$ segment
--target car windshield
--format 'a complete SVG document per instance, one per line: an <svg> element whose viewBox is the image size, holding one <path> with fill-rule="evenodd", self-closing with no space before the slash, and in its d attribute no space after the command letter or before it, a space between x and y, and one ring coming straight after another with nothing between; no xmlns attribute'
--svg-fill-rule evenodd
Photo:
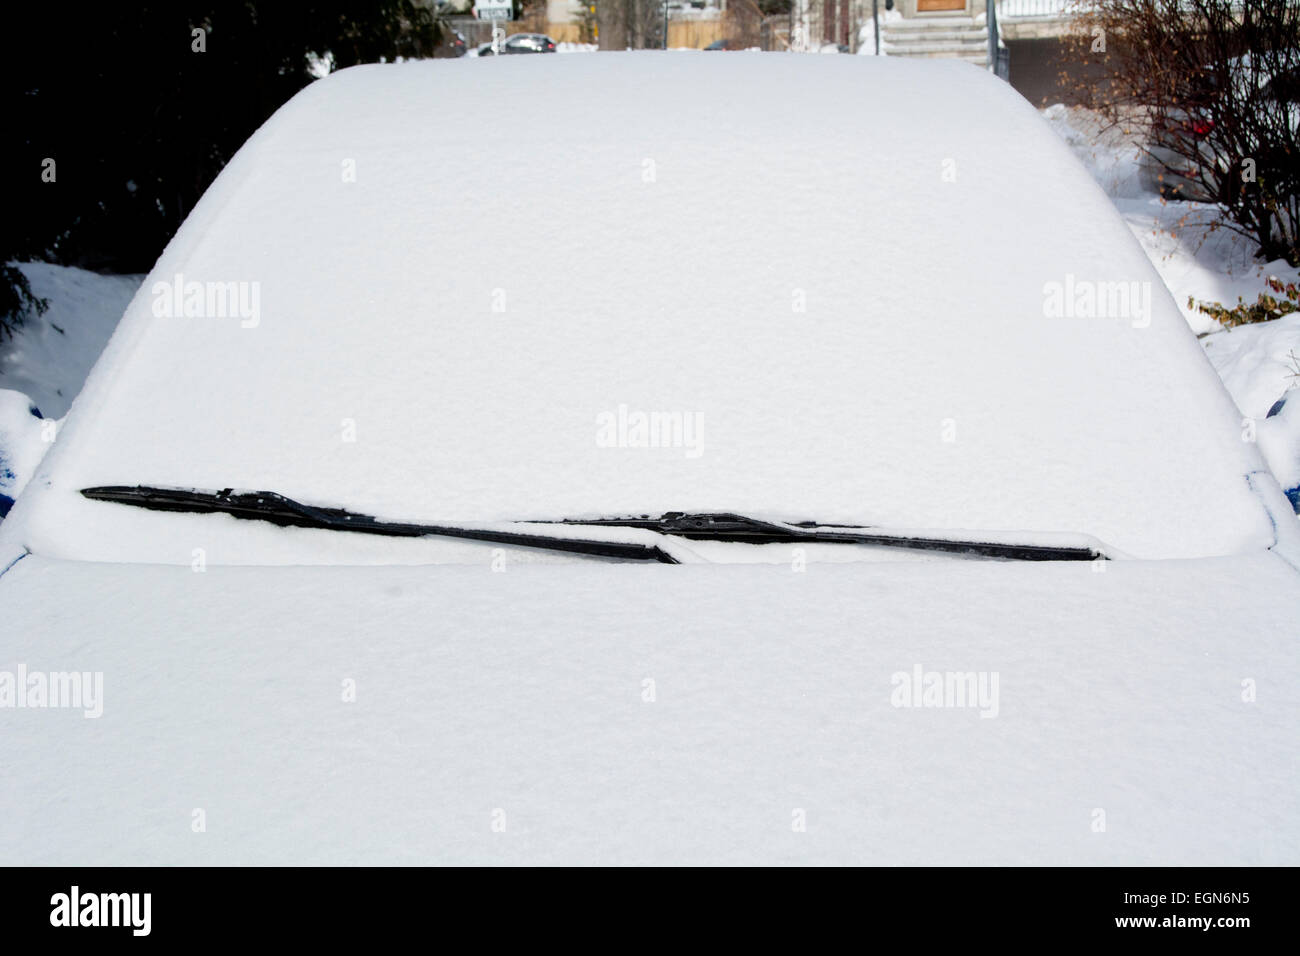
<svg viewBox="0 0 1300 956"><path fill-rule="evenodd" d="M1031 545L1058 535L1085 535L1117 554L1148 558L1232 555L1271 546L1274 526L1249 475L1262 465L1216 375L1124 223L1040 117L1001 82L957 62L923 65L879 57L684 57L668 72L652 54L504 58L485 72L464 61L424 61L346 70L317 82L284 107L223 171L137 294L24 504L24 545L80 559L176 562L198 547L235 564L435 561L469 544L290 528L199 513L160 513L84 497L88 488L246 489L415 526L466 527L684 513ZM694 540L640 527L587 527L586 535L669 538L720 556L790 546ZM834 128L790 104L821 102L828 87L863 107ZM587 108L563 113L499 95L498 78ZM726 92L726 108L687 108L704 88ZM817 554L867 551L813 541ZM644 101L644 116L619 106Z"/></svg>

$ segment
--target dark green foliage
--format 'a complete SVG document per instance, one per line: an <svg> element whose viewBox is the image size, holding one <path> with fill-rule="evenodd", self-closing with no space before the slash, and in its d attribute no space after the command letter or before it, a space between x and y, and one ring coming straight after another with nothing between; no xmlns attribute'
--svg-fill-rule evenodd
<svg viewBox="0 0 1300 956"><path fill-rule="evenodd" d="M0 342L12 336L26 315L33 311L37 314L43 314L48 306L48 302L33 295L27 277L19 270L12 265L0 265Z"/></svg>

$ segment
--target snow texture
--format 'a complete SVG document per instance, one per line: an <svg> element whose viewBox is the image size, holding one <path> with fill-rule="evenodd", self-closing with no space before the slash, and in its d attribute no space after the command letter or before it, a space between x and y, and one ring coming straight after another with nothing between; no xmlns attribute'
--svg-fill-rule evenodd
<svg viewBox="0 0 1300 956"><path fill-rule="evenodd" d="M439 61L349 69L308 86L248 142L178 233L130 306L37 482L6 521L6 532L35 552L75 558L183 563L201 538L229 563L360 561L368 545L268 550L239 523L172 515L163 521L78 496L79 488L104 484L266 488L310 502L416 521L479 521L719 509L786 519L953 530L1088 533L1135 557L1196 557L1267 547L1273 527L1243 476L1262 467L1256 448L1238 439L1238 415L1154 271L1107 199L1034 110L1003 83L966 63L854 57L720 56L687 53L503 58L491 64ZM671 414L700 423L698 447L602 447L598 423L622 412ZM242 283L249 315L165 316L173 285ZM1127 313L1072 317L1076 290L1123 283L1136 290ZM584 102L581 112L538 111L512 94L523 85L557 102ZM1070 290L1066 317L1053 315L1050 288Z"/></svg>
<svg viewBox="0 0 1300 956"><path fill-rule="evenodd" d="M0 860L13 864L716 863L1297 864L1300 860L1300 720L1296 524L1202 351L1110 202L1028 104L973 66L852 57L510 56L485 65L452 61L347 70L311 86L258 133L204 197L135 298L32 484L0 531L0 704L7 674L98 674L94 708L15 706L0 709ZM706 507L913 527L1094 534L1147 560L1069 563L879 559L869 550L689 545L716 564L635 566L460 542L404 542L126 508L79 497L86 484L137 483L257 487L395 517L494 519ZM1044 316L1043 286L1066 278L1152 282L1150 323ZM702 449L601 447L597 416L622 406L702 415ZM153 287L185 279L260 283L259 319L156 316ZM967 675L990 693L975 700L913 694L912 675ZM589 103L581 115L535 111L535 99ZM279 567L422 562L438 567Z"/></svg>
<svg viewBox="0 0 1300 956"><path fill-rule="evenodd" d="M23 559L0 580L8 630L0 669L102 671L102 716L88 720L79 709L1 710L0 858L11 864L676 863L1039 864L1295 864L1300 861L1300 775L1294 750L1300 722L1297 573L1269 552L1189 562L1114 562L1101 574L1087 564L814 565L800 575L786 567L605 565L409 568L168 568ZM915 669L998 674L997 707L903 707L899 692Z"/></svg>

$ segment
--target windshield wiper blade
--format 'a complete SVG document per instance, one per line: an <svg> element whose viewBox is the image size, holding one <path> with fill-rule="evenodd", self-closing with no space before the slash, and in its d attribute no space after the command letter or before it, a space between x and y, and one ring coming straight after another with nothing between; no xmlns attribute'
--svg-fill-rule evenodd
<svg viewBox="0 0 1300 956"><path fill-rule="evenodd" d="M97 486L80 490L87 499L121 503L151 510L196 513L225 513L243 519L263 521L278 525L401 537L439 536L621 559L677 564L677 559L659 547L643 543L573 538L521 531L383 521L371 516L341 509L310 506L274 492L222 490L212 491L144 486Z"/></svg>
<svg viewBox="0 0 1300 956"><path fill-rule="evenodd" d="M372 516L336 508L315 507L270 491L203 490L144 486L96 486L80 491L88 499L116 502L152 510L197 513L224 513L243 519L263 521L278 525L401 537L440 536L612 558L678 564L678 559L661 547L647 543L565 537L532 531L383 521ZM638 529L672 537L760 544L817 542L866 545L1030 561L1087 561L1110 558L1099 542L1081 535L1070 536L1070 544L1026 543L990 533L985 540L971 540L939 534L892 531L873 527L823 525L808 521L797 523L767 521L735 514L669 512L655 518L649 516L517 522L520 527L555 525Z"/></svg>
<svg viewBox="0 0 1300 956"><path fill-rule="evenodd" d="M1081 535L1069 536L1079 543L1043 544L1008 540L1002 535L989 535L990 540L969 540L935 533L895 532L874 527L821 525L814 522L789 523L769 521L728 513L696 513L670 512L657 517L565 519L562 524L637 528L694 540L712 540L755 543L793 543L816 542L868 545L1028 561L1087 561L1110 558L1100 543Z"/></svg>

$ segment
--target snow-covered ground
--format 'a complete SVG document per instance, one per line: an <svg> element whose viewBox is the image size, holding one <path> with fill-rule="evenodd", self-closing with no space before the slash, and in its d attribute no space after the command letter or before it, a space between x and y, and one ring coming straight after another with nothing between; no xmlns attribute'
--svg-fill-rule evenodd
<svg viewBox="0 0 1300 956"><path fill-rule="evenodd" d="M55 430L54 421L64 417L144 276L101 275L74 268L35 262L18 265L28 280L35 295L48 301L50 307L44 315L30 315L13 338L0 342L0 517L24 486L51 442Z"/></svg>
<svg viewBox="0 0 1300 956"><path fill-rule="evenodd" d="M76 268L37 262L18 264L36 296L48 300L49 310L41 316L29 316L13 339L0 343L0 389L11 389L25 394L48 418L63 418L144 277L140 275L103 275Z"/></svg>
<svg viewBox="0 0 1300 956"><path fill-rule="evenodd" d="M20 392L0 388L0 521L6 515L41 461L57 426L54 422L42 419L40 410Z"/></svg>

